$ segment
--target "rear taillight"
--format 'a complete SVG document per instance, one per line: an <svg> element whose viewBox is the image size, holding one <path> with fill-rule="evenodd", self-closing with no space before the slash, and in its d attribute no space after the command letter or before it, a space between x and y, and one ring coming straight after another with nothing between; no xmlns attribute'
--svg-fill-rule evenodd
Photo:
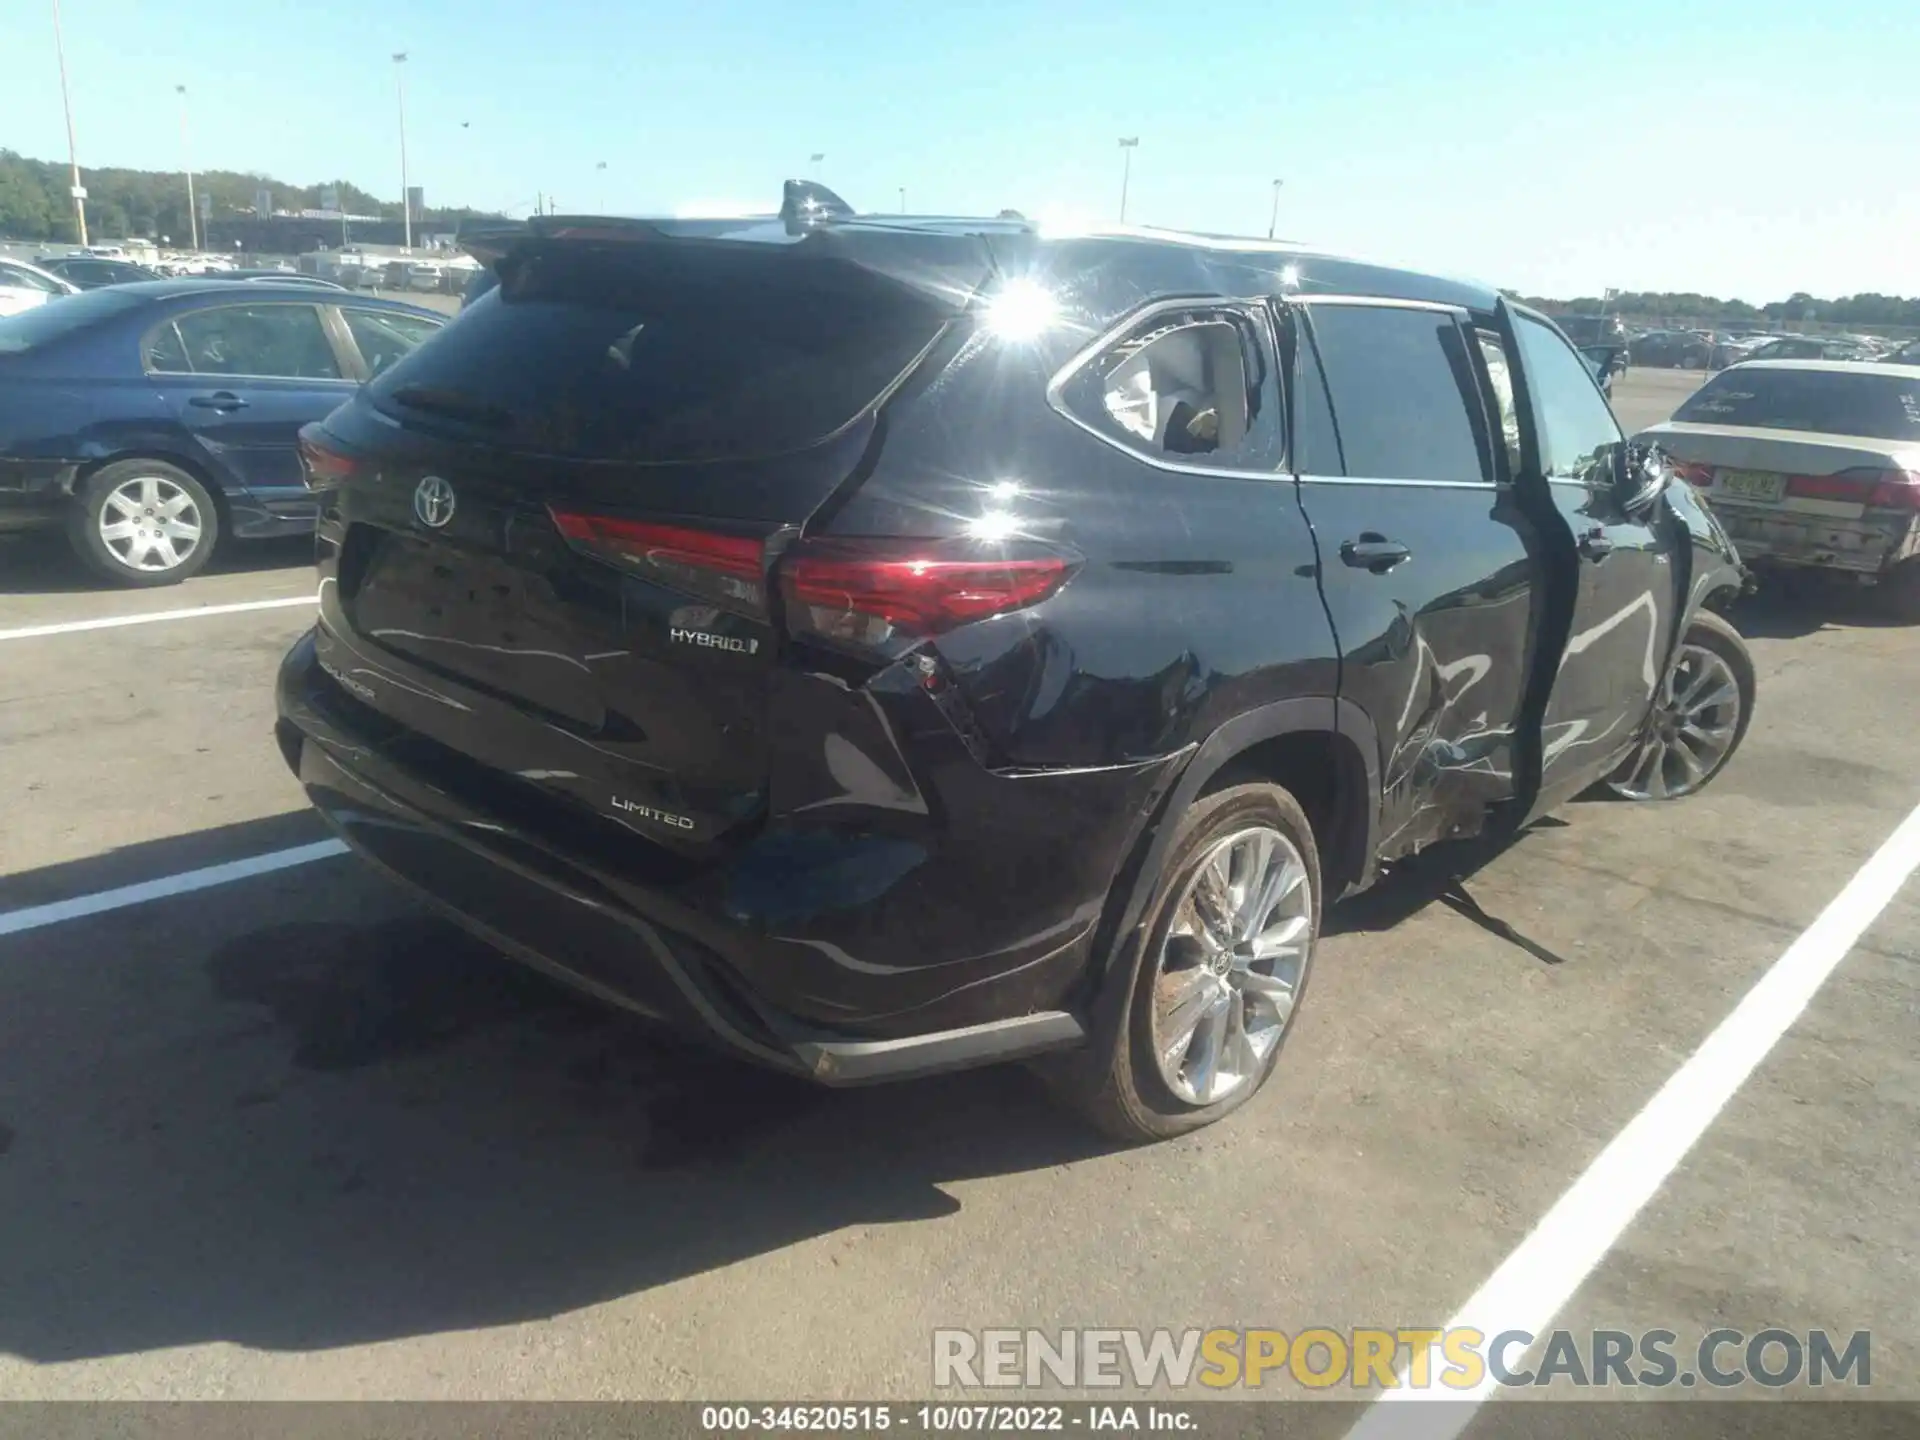
<svg viewBox="0 0 1920 1440"><path fill-rule="evenodd" d="M299 448L304 482L309 490L320 491L335 488L349 479L360 470L360 462L353 456L331 445L318 434L316 425L303 428L299 436Z"/></svg>
<svg viewBox="0 0 1920 1440"><path fill-rule="evenodd" d="M1900 469L1860 468L1823 476L1795 475L1788 477L1785 493L1796 498L1828 500L1862 504L1870 508L1887 508L1920 511L1920 475Z"/></svg>
<svg viewBox="0 0 1920 1440"><path fill-rule="evenodd" d="M805 540L784 555L778 571L789 629L833 641L884 650L976 621L1034 605L1055 593L1077 569L1079 558L1032 542L931 541L849 538Z"/></svg>
<svg viewBox="0 0 1920 1440"><path fill-rule="evenodd" d="M550 512L557 530L578 551L669 588L711 600L733 610L758 616L765 614L764 545L760 538L553 508Z"/></svg>
<svg viewBox="0 0 1920 1440"><path fill-rule="evenodd" d="M1713 466L1697 462L1672 460L1668 463L1675 476L1694 486L1703 488L1711 486L1714 476Z"/></svg>

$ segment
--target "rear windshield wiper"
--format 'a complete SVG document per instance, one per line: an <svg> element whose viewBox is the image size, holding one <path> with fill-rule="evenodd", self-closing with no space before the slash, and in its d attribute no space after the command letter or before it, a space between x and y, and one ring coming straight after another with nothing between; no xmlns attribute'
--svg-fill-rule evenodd
<svg viewBox="0 0 1920 1440"><path fill-rule="evenodd" d="M511 429L515 423L513 413L502 406L453 391L414 385L397 387L387 398L405 407L499 429Z"/></svg>

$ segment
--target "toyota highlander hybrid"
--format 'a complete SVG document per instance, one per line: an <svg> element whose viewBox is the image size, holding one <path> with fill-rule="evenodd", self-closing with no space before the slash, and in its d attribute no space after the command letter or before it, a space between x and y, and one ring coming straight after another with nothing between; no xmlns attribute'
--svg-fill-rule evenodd
<svg viewBox="0 0 1920 1440"><path fill-rule="evenodd" d="M768 1065L842 1085L1024 1057L1109 1131L1144 1140L1203 1126L1245 1102L1269 1077L1305 991L1325 907L1427 844L1516 828L1593 786L1652 800L1695 792L1729 760L1752 716L1755 673L1740 638L1715 610L1746 581L1732 546L1689 488L1624 440L1587 364L1551 322L1486 288L1267 243L1144 232L1049 236L1022 220L860 218L828 191L792 182L780 215L725 223L547 218L473 242L499 284L302 438L319 505L320 614L280 672L278 744L314 802L355 850L520 959Z"/></svg>

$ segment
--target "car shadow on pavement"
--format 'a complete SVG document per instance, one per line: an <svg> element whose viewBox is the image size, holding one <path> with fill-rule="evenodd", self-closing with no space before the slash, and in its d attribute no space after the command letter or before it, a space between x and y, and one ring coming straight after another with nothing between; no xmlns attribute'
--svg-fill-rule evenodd
<svg viewBox="0 0 1920 1440"><path fill-rule="evenodd" d="M1742 599L1729 616L1742 635L1749 638L1795 639L1838 625L1853 627L1899 627L1906 623L1888 613L1875 590L1848 581L1816 575L1800 576L1785 575L1771 578L1754 594Z"/></svg>
<svg viewBox="0 0 1920 1440"><path fill-rule="evenodd" d="M1328 910L1322 923L1322 936L1390 931L1429 905L1440 904L1543 964L1560 966L1564 958L1518 930L1511 923L1484 910L1469 890L1469 882L1480 870L1522 841L1532 828L1563 828L1568 822L1549 815L1523 831L1435 845L1397 864L1369 890Z"/></svg>
<svg viewBox="0 0 1920 1440"><path fill-rule="evenodd" d="M1051 1105L1034 1077L1013 1067L863 1090L833 1092L736 1063L561 989L423 911L345 857L175 900L0 938L0 1351L46 1363L212 1342L297 1352L539 1320L828 1237L956 1213L955 1181L1055 1167L1115 1148ZM816 1249L819 1286L842 1284L836 1248Z"/></svg>
<svg viewBox="0 0 1920 1440"><path fill-rule="evenodd" d="M140 592L113 584L91 572L71 550L63 534L57 530L0 537L0 594L119 593L135 594ZM222 544L201 575L205 576L258 573L313 566L313 537L295 536L279 539Z"/></svg>

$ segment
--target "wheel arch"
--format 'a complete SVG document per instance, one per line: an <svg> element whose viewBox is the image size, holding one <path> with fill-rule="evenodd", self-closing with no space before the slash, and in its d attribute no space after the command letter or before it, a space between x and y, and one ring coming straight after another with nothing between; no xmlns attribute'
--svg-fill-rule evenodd
<svg viewBox="0 0 1920 1440"><path fill-rule="evenodd" d="M1198 797L1228 785L1263 780L1309 791L1295 796L1307 811L1322 853L1324 904L1371 883L1377 871L1374 855L1380 807L1379 749L1376 730L1366 713L1351 701L1330 696L1283 699L1239 714L1218 726L1197 747L1160 800L1119 873L1097 943L1087 1026L1096 1056L1119 1035L1140 957L1140 925L1161 874L1178 820ZM1318 777L1318 784L1301 784L1302 776Z"/></svg>

